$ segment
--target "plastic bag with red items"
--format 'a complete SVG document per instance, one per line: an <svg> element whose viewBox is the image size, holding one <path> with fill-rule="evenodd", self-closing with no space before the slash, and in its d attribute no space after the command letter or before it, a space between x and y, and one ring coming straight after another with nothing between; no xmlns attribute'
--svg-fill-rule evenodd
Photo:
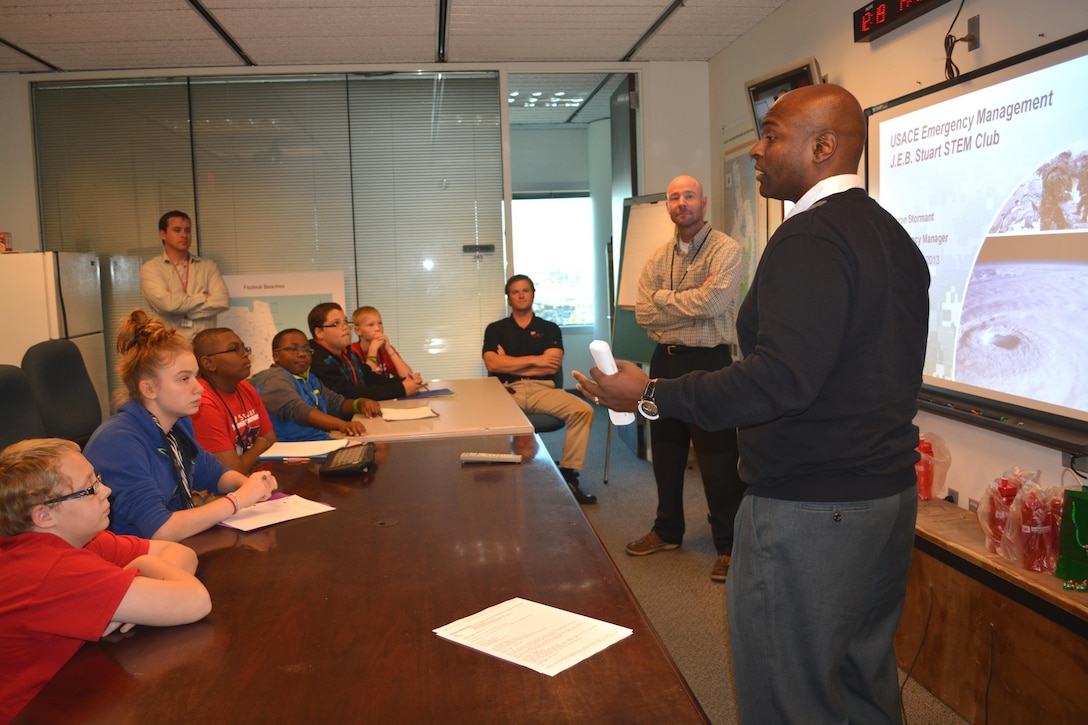
<svg viewBox="0 0 1088 725"><path fill-rule="evenodd" d="M1056 567L1059 551L1059 533L1062 511L1063 493L1060 487L1043 487L1032 481L1024 484L1010 508L1005 534L999 548L999 553L1011 561L1022 564L1025 569L1041 572L1053 572Z"/></svg>
<svg viewBox="0 0 1088 725"><path fill-rule="evenodd" d="M1017 467L1007 471L999 478L994 480L981 496L977 513L979 522L985 536L986 550L996 554L1006 533L1010 508L1025 481L1037 481L1039 472L1025 472Z"/></svg>
<svg viewBox="0 0 1088 725"><path fill-rule="evenodd" d="M915 465L916 470L919 500L928 500L932 498L942 498L945 494L945 482L951 459L948 445L940 435L930 432L926 432L921 435L918 450L920 454L920 459Z"/></svg>

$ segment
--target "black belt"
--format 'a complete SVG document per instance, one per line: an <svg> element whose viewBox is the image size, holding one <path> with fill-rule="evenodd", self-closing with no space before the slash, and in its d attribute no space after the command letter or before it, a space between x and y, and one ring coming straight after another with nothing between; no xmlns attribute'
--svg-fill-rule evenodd
<svg viewBox="0 0 1088 725"><path fill-rule="evenodd" d="M713 347L704 347L688 346L676 344L659 344L669 356L675 356L705 351L713 351L730 347L726 344L724 344Z"/></svg>

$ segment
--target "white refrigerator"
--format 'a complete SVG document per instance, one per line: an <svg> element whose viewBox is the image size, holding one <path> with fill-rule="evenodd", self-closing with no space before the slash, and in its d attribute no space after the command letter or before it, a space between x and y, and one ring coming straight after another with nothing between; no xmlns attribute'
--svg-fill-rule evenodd
<svg viewBox="0 0 1088 725"><path fill-rule="evenodd" d="M104 419L109 415L108 374L103 329L100 264L97 254L62 252L13 252L0 254L0 363L19 365L26 350L35 343L50 339L70 339L78 346L98 395Z"/></svg>

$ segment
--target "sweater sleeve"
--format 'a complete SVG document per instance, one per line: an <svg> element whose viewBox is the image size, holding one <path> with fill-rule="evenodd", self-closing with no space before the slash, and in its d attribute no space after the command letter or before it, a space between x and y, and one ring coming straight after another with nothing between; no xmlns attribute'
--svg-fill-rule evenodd
<svg viewBox="0 0 1088 725"><path fill-rule="evenodd" d="M756 425L806 410L815 400L839 357L850 300L849 266L842 252L834 244L809 235L797 234L782 239L764 256L755 302L759 324L754 350L741 361L718 371L692 373L677 379L659 381L657 399L662 415L690 420L706 430Z"/></svg>
<svg viewBox="0 0 1088 725"><path fill-rule="evenodd" d="M282 368L274 367L260 374L254 378L254 385L259 391L261 398L269 412L279 418L303 425L308 425L307 417L313 406L309 405L300 395L296 388L293 376Z"/></svg>

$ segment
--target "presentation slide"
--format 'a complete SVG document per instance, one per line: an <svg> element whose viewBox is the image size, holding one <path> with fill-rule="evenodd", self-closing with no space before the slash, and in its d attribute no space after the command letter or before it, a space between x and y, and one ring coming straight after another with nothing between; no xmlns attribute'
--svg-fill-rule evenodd
<svg viewBox="0 0 1088 725"><path fill-rule="evenodd" d="M870 192L903 224L926 258L932 276L930 326L925 375L955 389L1084 420L1088 418L1088 224L1088 95L1083 88L1088 75L1088 57L1081 55L1046 67L1046 62L978 78L961 88L946 89L888 110L870 111L869 172Z"/></svg>

